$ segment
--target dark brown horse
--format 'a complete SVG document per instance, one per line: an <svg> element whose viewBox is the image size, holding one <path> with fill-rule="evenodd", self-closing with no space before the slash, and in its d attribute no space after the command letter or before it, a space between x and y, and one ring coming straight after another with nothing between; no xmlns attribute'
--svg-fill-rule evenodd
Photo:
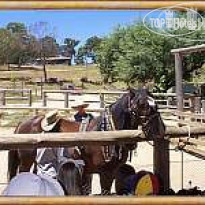
<svg viewBox="0 0 205 205"><path fill-rule="evenodd" d="M136 91L131 89L128 93L123 95L117 102L110 106L110 109L116 129L137 129L140 124L148 137L162 137L165 131L165 127L157 110L157 108L149 94L146 90ZM108 162L105 158L104 151L104 147L100 146L86 146L80 147L81 155L76 154L75 149L73 148L69 150L71 158L78 160L79 159L83 159L85 163L82 180L82 184L85 189L89 186L90 174L98 173L100 177L101 191L102 194L109 194L116 172L120 166L126 162L129 154L129 151L135 148L135 142L131 144L114 147L115 152ZM35 160L36 156L36 150L11 150L9 153L9 175L11 179L15 175L18 167L20 171L28 171ZM43 132L40 123L44 116L36 116L31 119L19 125L14 133L36 133ZM80 124L78 123L63 119L60 119L52 132L78 132ZM87 131L98 130L100 131L102 122L101 117L93 120L88 127ZM85 193L84 189L83 193Z"/></svg>

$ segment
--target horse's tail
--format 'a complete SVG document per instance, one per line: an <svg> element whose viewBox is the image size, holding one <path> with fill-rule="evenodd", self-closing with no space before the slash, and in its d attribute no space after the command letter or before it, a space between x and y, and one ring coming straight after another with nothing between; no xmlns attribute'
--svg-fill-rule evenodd
<svg viewBox="0 0 205 205"><path fill-rule="evenodd" d="M16 150L10 150L8 153L8 177L9 181L14 177L16 176L18 167L20 162L18 154L18 151Z"/></svg>

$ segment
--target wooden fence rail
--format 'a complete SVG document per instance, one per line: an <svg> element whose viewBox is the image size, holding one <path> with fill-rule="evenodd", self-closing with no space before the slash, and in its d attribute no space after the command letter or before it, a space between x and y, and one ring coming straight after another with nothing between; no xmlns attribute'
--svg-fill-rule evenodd
<svg viewBox="0 0 205 205"><path fill-rule="evenodd" d="M99 95L100 100L95 102L99 102L101 108L108 104L110 104L117 100L116 99L112 100L107 100L106 101L105 96L120 96L128 92L124 91L107 91L103 90L101 91L83 90L79 91L71 90L44 90L43 93L43 106L47 106L48 102L48 100L63 101L64 101L64 107L69 107L70 96L78 94L83 95L87 94L92 95ZM153 95L157 98L166 98L164 99L157 99L155 100L159 103L163 103L163 104L159 106L162 108L176 108L176 106L171 105L170 100L171 100L177 97L175 93L153 93ZM54 93L58 93L64 94L64 98L60 99L52 99L48 97L48 94L52 94Z"/></svg>
<svg viewBox="0 0 205 205"><path fill-rule="evenodd" d="M16 100L20 101L23 100L27 100L28 102L28 106L31 106L32 104L32 90L30 89L0 89L0 97L1 103L4 107L7 103L7 100ZM7 94L18 94L18 96L7 96Z"/></svg>
<svg viewBox="0 0 205 205"><path fill-rule="evenodd" d="M84 145L102 145L117 144L121 144L154 140L153 158L154 156L154 173L160 177L162 184L163 190L167 190L170 186L169 179L170 181L169 170L169 139L172 138L192 136L197 135L198 137L205 135L205 127L195 127L190 130L185 127L179 127L181 128L173 127L168 127L166 131L166 139L157 138L149 139L145 137L141 130L131 130L109 131L101 132L97 131L87 132L65 133L50 133L28 134L10 134L0 135L0 150L21 149L25 149L41 147L50 147Z"/></svg>
<svg viewBox="0 0 205 205"><path fill-rule="evenodd" d="M134 142L150 141L154 139L147 139L144 135L141 130L121 130L119 131L107 131L103 132L95 131L89 132L63 133L50 133L28 134L0 134L0 149L5 150L18 148L22 149L26 148L41 147L54 147L61 146L90 145L94 145L94 144L98 145L119 144ZM168 127L166 133L167 139L172 138L183 137L187 137L189 134L189 130L185 127L179 127L181 128L173 127ZM195 135L200 136L205 136L205 127L196 127L191 129L191 136Z"/></svg>
<svg viewBox="0 0 205 205"><path fill-rule="evenodd" d="M0 106L0 110L4 111L5 110L27 110L32 111L32 110L36 112L37 113L39 111L45 111L52 110L56 109L60 111L64 111L69 112L75 110L72 108L65 108L49 107L37 107L31 106L33 107L19 106ZM86 108L85 110L88 112L102 112L106 110L103 108Z"/></svg>
<svg viewBox="0 0 205 205"><path fill-rule="evenodd" d="M203 197L1 197L0 200L0 205L56 205L54 204L63 205L204 205L205 203L205 198Z"/></svg>

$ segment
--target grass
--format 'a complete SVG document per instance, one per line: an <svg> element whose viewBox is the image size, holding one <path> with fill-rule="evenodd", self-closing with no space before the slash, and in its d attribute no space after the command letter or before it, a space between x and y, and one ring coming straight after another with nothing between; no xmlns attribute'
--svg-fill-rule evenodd
<svg viewBox="0 0 205 205"><path fill-rule="evenodd" d="M56 65L47 65L46 67L48 78L57 78L60 80L64 80L75 83L75 86L80 87L82 86L81 79L85 77L89 80L93 81L94 82L100 82L102 81L102 77L99 70L96 65L90 65L86 68L85 66L76 66ZM2 76L0 76L1 79L8 79L9 77L9 81L0 81L0 86L1 88L5 88L22 89L22 81L18 79L27 78L25 79L30 79L30 81L40 81L41 77L43 80L43 75L44 75L43 71L39 70L34 70L6 71L7 67L5 66L0 66L0 70L2 70ZM113 89L126 88L125 84L120 82L116 82L111 85L95 85L88 83L84 83L84 88L93 90L106 88L109 89ZM45 89L60 89L59 85L55 84L49 84L45 86ZM34 85L30 84L31 85L27 84L23 87L26 89L32 89L34 94L36 88ZM37 88L40 89L40 87Z"/></svg>
<svg viewBox="0 0 205 205"><path fill-rule="evenodd" d="M84 77L86 77L91 80L94 81L101 81L101 77L99 69L95 66L94 65L86 67L84 66L76 66L56 65L47 65L46 67L48 78L57 78L60 80L65 80L73 82L76 86L81 86L81 82L80 79ZM10 78L12 82L7 82L10 84L14 84L14 81L16 81L16 85L13 85L13 88L19 86L17 87L21 87L21 85L17 85L18 83L18 79L23 78L29 78L33 80L31 81L34 81L38 79L43 78L43 71L35 70L31 70L11 71L6 71L6 66L4 70L2 66L0 67L5 71L2 71L3 75L0 77L5 79ZM9 84L1 82L0 85L2 87L4 87ZM52 86L48 86L51 88L52 90Z"/></svg>
<svg viewBox="0 0 205 205"><path fill-rule="evenodd" d="M94 80L101 80L101 76L99 71L96 66L88 66L87 68L83 66L75 66L55 65L47 65L46 68L48 76L48 78L54 77L58 77L60 79L64 79L68 80L71 79L75 81L83 77L86 77L91 78ZM17 78L23 78L21 77L28 78L32 78L33 80L38 79L42 77L43 79L43 71L35 70L22 70L18 71L2 71L4 75L1 77L14 79Z"/></svg>
<svg viewBox="0 0 205 205"><path fill-rule="evenodd" d="M33 115L32 112L33 111L23 110L21 111L8 111L1 113L1 127L16 127L19 123L24 121L29 118L29 117Z"/></svg>

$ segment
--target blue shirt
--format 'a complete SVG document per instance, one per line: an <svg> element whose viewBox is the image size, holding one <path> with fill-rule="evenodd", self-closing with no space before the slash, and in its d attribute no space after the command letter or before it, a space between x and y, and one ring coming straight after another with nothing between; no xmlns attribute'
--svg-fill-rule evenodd
<svg viewBox="0 0 205 205"><path fill-rule="evenodd" d="M80 114L79 112L75 114L74 117L76 122L82 122L83 117L84 119L89 117L89 122L94 118L92 114L88 113L86 113Z"/></svg>

